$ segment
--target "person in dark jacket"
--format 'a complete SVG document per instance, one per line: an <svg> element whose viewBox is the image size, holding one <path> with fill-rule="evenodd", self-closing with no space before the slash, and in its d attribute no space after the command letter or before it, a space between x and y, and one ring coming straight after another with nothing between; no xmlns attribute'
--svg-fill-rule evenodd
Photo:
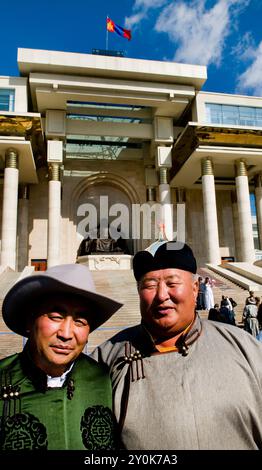
<svg viewBox="0 0 262 470"><path fill-rule="evenodd" d="M221 321L220 318L220 311L219 304L216 303L213 308L210 309L208 315L208 319L210 320L217 321Z"/></svg>
<svg viewBox="0 0 262 470"><path fill-rule="evenodd" d="M5 323L13 332L28 338L23 351L8 357L0 361L0 414L1 418L0 437L0 451L31 449L29 450L98 450L115 449L117 445L117 433L112 410L112 394L109 374L91 358L82 353L90 333L110 317L122 305L97 293L88 268L82 265L73 264L52 267L43 273L39 273L23 279L15 284L5 297L2 310Z"/></svg>

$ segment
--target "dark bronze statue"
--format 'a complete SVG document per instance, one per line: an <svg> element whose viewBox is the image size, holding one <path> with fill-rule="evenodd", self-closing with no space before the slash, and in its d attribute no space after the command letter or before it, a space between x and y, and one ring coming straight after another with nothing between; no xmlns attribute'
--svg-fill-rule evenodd
<svg viewBox="0 0 262 470"><path fill-rule="evenodd" d="M101 238L93 238L88 237L82 241L77 252L77 256L83 256L91 254L110 253L110 254L114 253L123 254L129 254L129 252L125 239L119 237L118 239L108 238L107 239ZM98 229L98 237L99 237L100 233Z"/></svg>

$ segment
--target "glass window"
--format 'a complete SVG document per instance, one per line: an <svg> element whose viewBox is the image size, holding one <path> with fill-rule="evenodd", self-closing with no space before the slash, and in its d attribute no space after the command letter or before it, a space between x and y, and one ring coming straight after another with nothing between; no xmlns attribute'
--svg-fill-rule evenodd
<svg viewBox="0 0 262 470"><path fill-rule="evenodd" d="M247 106L243 106L223 105L211 103L206 103L206 120L211 123L218 124L227 124L249 126L262 127L262 108L251 107Z"/></svg>
<svg viewBox="0 0 262 470"><path fill-rule="evenodd" d="M152 109L148 107L126 104L100 103L75 101L67 101L67 117L72 120L75 119L89 121L125 123L130 123L137 124L141 123L150 124L152 123Z"/></svg>
<svg viewBox="0 0 262 470"><path fill-rule="evenodd" d="M255 108L256 116L256 118L258 118L262 119L262 108Z"/></svg>
<svg viewBox="0 0 262 470"><path fill-rule="evenodd" d="M141 142L135 142L125 137L100 136L82 135L84 136L76 135L68 135L66 143L66 159L78 159L76 158L84 159L105 159L109 160L116 159L128 159L127 151L132 154L132 151L140 151L137 157L138 159L142 158L142 146ZM133 159L132 155L130 159Z"/></svg>
<svg viewBox="0 0 262 470"><path fill-rule="evenodd" d="M239 106L240 122L240 124L248 126L256 126L256 108Z"/></svg>
<svg viewBox="0 0 262 470"><path fill-rule="evenodd" d="M258 127L262 127L262 108L256 108L256 124Z"/></svg>
<svg viewBox="0 0 262 470"><path fill-rule="evenodd" d="M72 120L83 120L87 121L106 122L117 122L119 123L123 122L132 123L141 123L141 122L145 123L145 120L139 119L132 119L127 117L113 116L115 117L109 116L94 116L78 114L68 114L67 117Z"/></svg>
<svg viewBox="0 0 262 470"><path fill-rule="evenodd" d="M239 122L239 110L237 106L226 105L222 105L222 122L226 124L230 124L237 125Z"/></svg>
<svg viewBox="0 0 262 470"><path fill-rule="evenodd" d="M218 104L207 103L206 106L206 111L207 111L206 115L207 121L213 123L218 124L222 123L222 105Z"/></svg>
<svg viewBox="0 0 262 470"><path fill-rule="evenodd" d="M67 106L72 108L75 107L91 108L102 109L100 108L107 109L114 109L123 110L138 111L142 109L146 109L147 108L143 106L131 105L123 104L103 103L89 102L73 101L69 100L68 102L67 100Z"/></svg>
<svg viewBox="0 0 262 470"><path fill-rule="evenodd" d="M0 110L5 111L14 111L14 104L15 90L11 89L0 89Z"/></svg>

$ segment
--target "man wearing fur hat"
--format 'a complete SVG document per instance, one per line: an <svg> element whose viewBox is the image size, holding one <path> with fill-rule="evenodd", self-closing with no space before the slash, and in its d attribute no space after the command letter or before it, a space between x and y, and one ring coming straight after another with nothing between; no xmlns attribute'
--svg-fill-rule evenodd
<svg viewBox="0 0 262 470"><path fill-rule="evenodd" d="M189 246L178 242L165 242L152 254L148 251L141 251L134 256L133 265L140 300L141 324L122 331L97 348L93 354L96 359L109 367L113 386L115 414L122 430L121 437L126 449L164 450L249 449L262 449L262 348L260 343L245 332L233 326L200 319L195 310L198 289L196 260Z"/></svg>
<svg viewBox="0 0 262 470"><path fill-rule="evenodd" d="M115 449L117 440L116 429L111 409L111 399L112 395L110 379L104 368L82 352L87 342L89 333L106 321L122 305L97 293L89 270L84 265L72 264L52 267L43 273L35 274L16 283L7 294L3 303L3 318L7 326L16 333L28 338L23 351L0 361L0 450L80 450Z"/></svg>

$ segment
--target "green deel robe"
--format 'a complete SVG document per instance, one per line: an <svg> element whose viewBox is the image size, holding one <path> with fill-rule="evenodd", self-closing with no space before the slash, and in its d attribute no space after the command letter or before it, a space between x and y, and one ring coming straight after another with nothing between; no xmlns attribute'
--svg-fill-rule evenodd
<svg viewBox="0 0 262 470"><path fill-rule="evenodd" d="M104 368L97 364L94 360L83 354L79 356L61 388L47 388L47 376L33 364L28 355L26 346L23 352L6 358L0 361L0 416L1 420L0 435L0 450L9 450L39 449L48 450L83 450L116 449L116 429L112 412L112 400L111 383L108 375Z"/></svg>

